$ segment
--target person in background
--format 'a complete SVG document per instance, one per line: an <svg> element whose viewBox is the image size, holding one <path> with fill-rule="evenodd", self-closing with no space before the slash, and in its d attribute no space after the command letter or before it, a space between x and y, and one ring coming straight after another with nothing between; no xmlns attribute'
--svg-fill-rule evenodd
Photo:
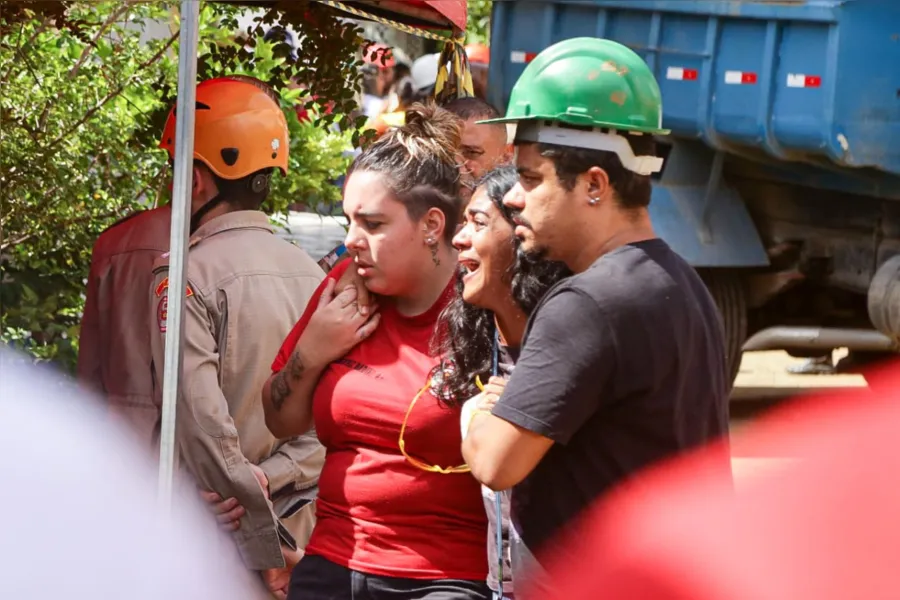
<svg viewBox="0 0 900 600"><path fill-rule="evenodd" d="M410 65L399 58L399 51L394 48L393 52L395 59L395 63L393 69L393 76L389 86L384 105L383 113L387 113L396 112L400 104L400 100L398 91L400 82L410 77Z"/></svg>
<svg viewBox="0 0 900 600"><path fill-rule="evenodd" d="M465 50L469 61L473 80L474 94L480 99L485 100L487 96L488 82L488 75L490 60L490 52L489 47L481 43L473 43L465 46Z"/></svg>
<svg viewBox="0 0 900 600"><path fill-rule="evenodd" d="M470 194L475 182L492 169L511 160L512 156L512 147L507 142L507 130L504 124L485 124L478 121L500 118L500 114L493 106L478 98L469 97L455 99L445 104L444 108L463 120L463 131L459 153L462 166L463 183ZM467 195L464 199L469 200Z"/></svg>
<svg viewBox="0 0 900 600"><path fill-rule="evenodd" d="M145 316L154 306L146 292L152 281L152 266L155 259L169 248L171 208L167 205L134 213L116 223L102 233L94 244L87 284L85 306L81 324L77 370L77 378L85 388L103 399L111 416L127 425L141 447L150 452L154 446L160 409L153 400L153 386L151 374L151 333Z"/></svg>
<svg viewBox="0 0 900 600"><path fill-rule="evenodd" d="M495 491L512 488L513 571L526 596L544 598L554 582L544 578L542 556L549 552L566 553L567 549L554 546L551 541L599 497L645 466L728 435L728 399L731 385L727 372L723 329L715 303L695 270L655 235L647 209L651 196L651 174L662 169L651 134L663 134L660 91L651 71L635 52L615 42L593 38L572 38L549 47L528 65L513 90L506 122L516 122L516 164L520 181L503 202L520 212L515 218L523 249L563 262L574 274L545 295L528 321L519 360L509 379L491 378L493 385L506 388L490 412L475 412L462 449L475 478ZM730 476L730 463L725 456L719 468Z"/></svg>
<svg viewBox="0 0 900 600"><path fill-rule="evenodd" d="M394 67L393 75L393 79L391 85L392 88L396 86L397 82L398 82L405 78L410 76L411 68L409 62L404 62L397 60Z"/></svg>
<svg viewBox="0 0 900 600"><path fill-rule="evenodd" d="M374 118L385 110L385 100L394 78L393 72L395 61L391 48L383 44L374 43L363 50L363 92L361 105L364 115L369 118Z"/></svg>
<svg viewBox="0 0 900 600"><path fill-rule="evenodd" d="M495 353L498 373L508 377L518 356L527 319L542 296L557 282L571 274L564 265L516 251L520 244L514 233L513 211L502 204L503 197L515 186L518 177L514 166L503 166L490 171L482 178L465 211L465 222L452 241L458 252L459 273L456 296L442 314L438 329L444 328L442 355L450 368L442 381L442 393L459 404L469 398L462 415L463 434L474 410L490 410L486 404L480 404L480 382L487 382L492 375ZM509 492L498 492L482 487L488 522L487 548L489 573L488 584L496 598L513 598L513 582L508 541L509 517Z"/></svg>
<svg viewBox="0 0 900 600"><path fill-rule="evenodd" d="M431 343L439 315L454 295L456 254L450 243L460 215L457 151L460 139L459 119L432 104L410 109L405 126L390 131L363 151L350 168L344 191L344 209L350 222L345 245L353 258L338 265L279 350L262 395L267 424L276 436L293 436L314 428L327 450L316 506L317 523L305 555L293 572L289 596L292 600L367 597L381 599L487 599L486 521L479 486L462 463L460 452L459 408L440 395L441 371ZM347 269L354 269L378 299L378 311L366 317L359 313L353 286L334 296L335 283Z"/></svg>
<svg viewBox="0 0 900 600"><path fill-rule="evenodd" d="M413 61L410 70L410 76L413 81L414 92L421 98L433 98L438 73L439 53L430 53L422 56Z"/></svg>
<svg viewBox="0 0 900 600"><path fill-rule="evenodd" d="M224 527L229 528L246 567L260 573L273 594L284 598L291 567L297 562L314 523L312 501L325 451L312 434L278 440L266 428L258 391L269 375L266 349L279 342L299 316L325 274L303 250L275 236L266 214L258 210L268 194L274 169L287 172L289 148L287 122L273 91L256 79L229 77L205 81L197 85L190 250L187 256L187 289L173 292L185 294L182 385L177 400L177 442L180 460L202 491ZM157 396L162 385L169 297L168 252L153 265L152 308L145 317L151 324L152 363ZM172 108L160 142L174 162L175 115Z"/></svg>
<svg viewBox="0 0 900 600"><path fill-rule="evenodd" d="M365 127L372 129L376 132L376 138L383 136L389 129L401 127L405 122L406 111L412 106L417 103L426 102L426 98L416 91L412 77L406 77L397 83L396 90L397 105L393 111L382 113L371 119L366 123Z"/></svg>

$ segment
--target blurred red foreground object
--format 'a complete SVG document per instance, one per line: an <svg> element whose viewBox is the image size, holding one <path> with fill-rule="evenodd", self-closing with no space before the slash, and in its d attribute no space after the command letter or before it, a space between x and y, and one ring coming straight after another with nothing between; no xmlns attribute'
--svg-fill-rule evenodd
<svg viewBox="0 0 900 600"><path fill-rule="evenodd" d="M568 554L581 557L575 562L550 564L559 599L626 600L875 600L900 598L897 560L900 555L900 361L869 375L870 391L797 401L761 420L736 440L754 455L799 459L732 490L715 471L714 455L724 447L709 448L646 473L612 495L581 522Z"/></svg>

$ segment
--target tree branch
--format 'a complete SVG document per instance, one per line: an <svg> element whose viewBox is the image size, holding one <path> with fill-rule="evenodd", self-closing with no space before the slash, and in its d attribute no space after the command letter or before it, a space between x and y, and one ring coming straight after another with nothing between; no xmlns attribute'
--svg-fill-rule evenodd
<svg viewBox="0 0 900 600"><path fill-rule="evenodd" d="M45 31L49 25L51 19L45 18L37 28L25 44L21 44L21 32L24 28L24 22L20 31L20 35L18 40L19 44L15 51L14 56L19 56L22 48L31 45L39 35ZM0 86L6 83L17 63L15 60L12 60L6 72L0 80Z"/></svg>
<svg viewBox="0 0 900 600"><path fill-rule="evenodd" d="M58 137L39 151L46 157L48 153L72 133L82 126L86 122L109 101L121 94L134 77L146 68L154 63L163 55L179 36L179 32L176 32L167 42L162 48L149 59L143 63L117 88L111 92L97 104L86 112L82 118Z"/></svg>
<svg viewBox="0 0 900 600"><path fill-rule="evenodd" d="M93 37L88 45L84 49L73 67L67 75L67 80L72 80L75 76L87 58L91 49L96 47L96 43L105 31L124 13L130 9L135 0L122 0L122 5L107 18L101 25L99 29Z"/></svg>
<svg viewBox="0 0 900 600"><path fill-rule="evenodd" d="M149 181L134 197L136 200L140 201L141 196L151 189L150 188L159 183L165 171L165 168L163 168L153 177ZM158 200L153 203L154 208ZM161 188L161 185L157 186Z"/></svg>
<svg viewBox="0 0 900 600"><path fill-rule="evenodd" d="M131 6L136 0L122 0L121 6L111 14L100 26L98 30L90 41L85 47L75 64L66 76L70 82L77 74L81 67L87 59L92 49L96 48L96 44L99 39L119 17L131 9ZM54 104L53 100L48 100L39 117L36 131L43 132L51 109Z"/></svg>
<svg viewBox="0 0 900 600"><path fill-rule="evenodd" d="M250 35L251 38L255 38L261 33L264 22L271 16L276 13L276 8L272 7L261 17L259 19L256 26Z"/></svg>

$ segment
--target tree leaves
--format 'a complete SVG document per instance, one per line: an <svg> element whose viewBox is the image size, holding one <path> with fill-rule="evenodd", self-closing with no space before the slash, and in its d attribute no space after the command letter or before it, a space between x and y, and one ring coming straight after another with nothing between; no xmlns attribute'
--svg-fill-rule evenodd
<svg viewBox="0 0 900 600"><path fill-rule="evenodd" d="M492 6L492 0L468 0L467 43L479 43L490 44L490 30Z"/></svg>
<svg viewBox="0 0 900 600"><path fill-rule="evenodd" d="M160 132L177 91L177 1L120 0L48 2L6 0L0 15L0 191L0 340L25 348L40 360L53 360L69 370L74 367L85 280L95 238L115 221L164 197L169 173L166 154L157 149ZM275 177L268 210L283 210L293 202L326 207L339 200L339 189L332 183L346 172L352 143L361 142L355 95L360 75L354 60L362 40L358 27L341 20L334 11L318 3L289 2L293 9L303 3L305 11L266 11L241 35L238 25L239 8L230 4L205 2L201 10L199 79L238 73L259 77L279 91L290 129L290 164L288 177ZM293 35L262 40L264 32L277 26ZM306 110L307 120L298 119L297 107Z"/></svg>

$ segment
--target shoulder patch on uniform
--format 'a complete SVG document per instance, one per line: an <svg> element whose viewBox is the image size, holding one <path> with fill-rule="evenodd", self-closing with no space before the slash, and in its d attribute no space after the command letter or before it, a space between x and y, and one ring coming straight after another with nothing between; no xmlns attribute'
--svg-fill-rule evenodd
<svg viewBox="0 0 900 600"><path fill-rule="evenodd" d="M160 333L165 333L167 329L168 295L168 277L166 277L156 287L155 293L159 300L157 307L157 321ZM191 285L186 284L186 297L190 297L194 295Z"/></svg>
<svg viewBox="0 0 900 600"><path fill-rule="evenodd" d="M168 288L168 277L166 277L157 285L155 292L155 296L160 297ZM194 295L191 287L188 283L186 286L186 297L190 297Z"/></svg>
<svg viewBox="0 0 900 600"><path fill-rule="evenodd" d="M160 298L157 308L157 318L159 330L162 334L166 332L167 324L167 305L168 295L166 294Z"/></svg>

